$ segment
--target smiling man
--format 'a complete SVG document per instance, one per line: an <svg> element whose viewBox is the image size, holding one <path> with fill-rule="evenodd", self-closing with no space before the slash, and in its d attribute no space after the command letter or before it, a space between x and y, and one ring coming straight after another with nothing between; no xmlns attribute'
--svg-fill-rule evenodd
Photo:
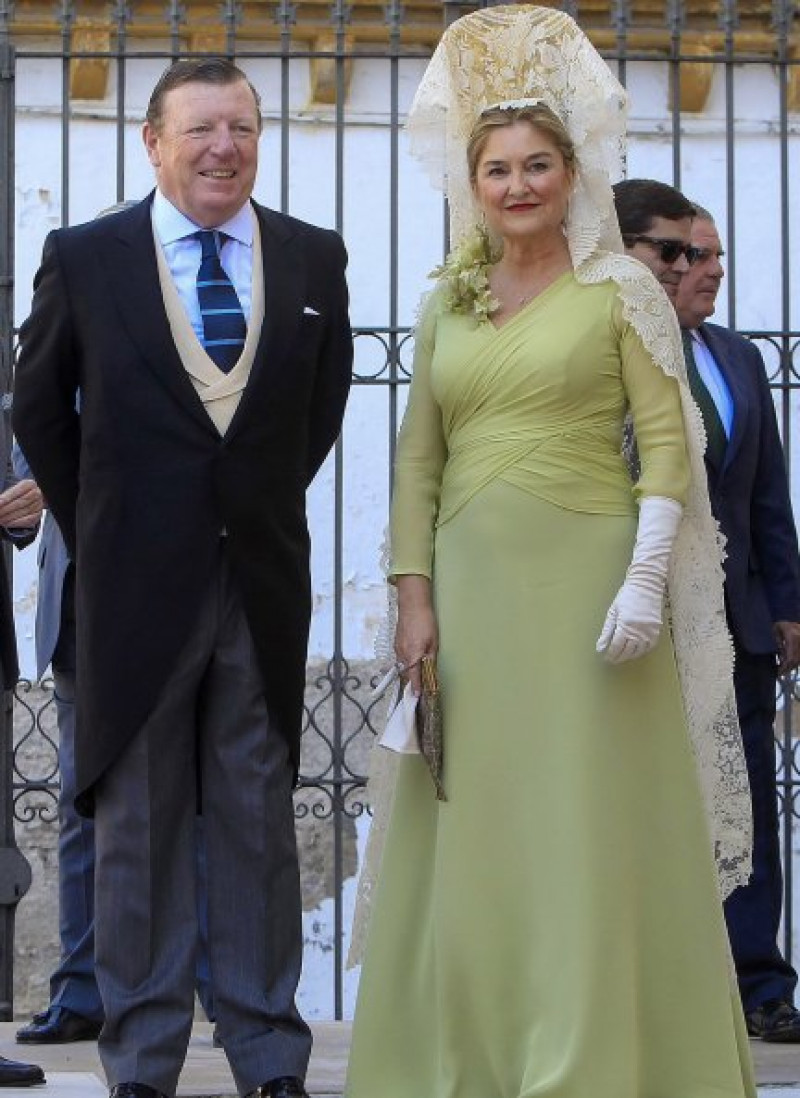
<svg viewBox="0 0 800 1098"><path fill-rule="evenodd" d="M291 793L298 762L310 604L309 550L304 493L339 434L353 363L342 242L337 235L263 208L250 199L258 165L259 97L243 72L226 59L179 61L163 75L152 95L142 136L158 182L154 193L132 209L48 236L29 318L23 326L15 398L15 429L76 563L77 677L76 781L79 807L96 815L96 970L106 1021L98 1044L113 1098L173 1098L191 1030L196 948L195 813L202 810L206 846L209 954L219 1033L240 1092L253 1098L302 1098L311 1036L294 1003L301 962L300 896Z"/></svg>

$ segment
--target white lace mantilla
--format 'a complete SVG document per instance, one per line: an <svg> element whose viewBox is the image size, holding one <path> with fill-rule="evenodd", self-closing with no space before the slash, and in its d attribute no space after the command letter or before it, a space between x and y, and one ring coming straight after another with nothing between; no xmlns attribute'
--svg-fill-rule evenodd
<svg viewBox="0 0 800 1098"><path fill-rule="evenodd" d="M565 124L576 149L576 182L571 198L567 232L575 267L598 248L620 251L622 246L609 180L621 179L624 160L627 94L574 21L556 10L519 4L484 9L451 24L438 45L415 95L406 127L412 154L423 163L434 186L446 192L449 201L451 240L455 246L481 219L473 198L465 152L469 136L479 114L488 107L521 99L534 99L548 105Z"/></svg>
<svg viewBox="0 0 800 1098"><path fill-rule="evenodd" d="M412 152L427 167L432 183L448 195L452 246L457 247L480 223L468 177L465 146L476 119L485 108L516 99L541 99L562 119L576 148L576 180L565 229L576 278L587 285L612 280L618 288L624 314L662 370L679 381L692 481L672 557L668 587L672 631L687 720L705 804L723 899L750 877L752 835L750 795L732 682L733 649L726 623L723 593L723 541L710 509L704 464L705 434L701 416L688 390L678 322L666 295L647 269L623 253L610 184L623 176L627 95L575 22L561 11L529 5L516 4L483 9L458 20L447 29L417 89L407 125ZM348 965L360 963L394 792L398 757L385 750L374 750L368 795L373 808L373 821L361 872ZM391 660L396 609L391 586L387 616L375 654ZM387 550L383 557L387 574L390 569Z"/></svg>
<svg viewBox="0 0 800 1098"><path fill-rule="evenodd" d="M575 270L577 280L589 284L611 281L616 282L624 313L661 369L679 382L691 476L690 489L671 559L668 589L672 634L687 720L709 823L722 897L749 879L751 868L752 828L750 793L733 688L733 645L728 631L724 607L723 539L710 508L704 462L706 438L702 418L688 387L677 318L659 284L639 262L627 256L600 252Z"/></svg>

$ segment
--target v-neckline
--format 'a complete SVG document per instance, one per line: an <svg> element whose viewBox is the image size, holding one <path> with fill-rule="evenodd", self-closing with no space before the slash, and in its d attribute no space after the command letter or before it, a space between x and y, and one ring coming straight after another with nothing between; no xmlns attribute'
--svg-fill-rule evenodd
<svg viewBox="0 0 800 1098"><path fill-rule="evenodd" d="M551 282L528 302L523 305L507 320L498 326L488 314L486 320L492 334L498 335L516 322L518 318L527 313L534 306L539 304L561 283L569 276L574 275L574 268L569 268Z"/></svg>

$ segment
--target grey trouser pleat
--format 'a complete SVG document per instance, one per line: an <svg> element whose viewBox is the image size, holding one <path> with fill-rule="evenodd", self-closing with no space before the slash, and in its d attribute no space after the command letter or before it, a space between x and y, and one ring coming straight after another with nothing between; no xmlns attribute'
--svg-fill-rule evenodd
<svg viewBox="0 0 800 1098"><path fill-rule="evenodd" d="M150 719L99 783L96 793L96 967L107 1020L98 1046L109 1084L138 1081L174 1096L191 1031L197 943L195 818L198 775L202 793L208 881L209 963L219 1032L240 1092L244 1094L272 1078L287 1075L305 1076L311 1045L310 1031L294 1005L302 952L301 907L291 788L292 771L286 742L271 728L249 628L222 549L218 580L199 616L198 626Z"/></svg>

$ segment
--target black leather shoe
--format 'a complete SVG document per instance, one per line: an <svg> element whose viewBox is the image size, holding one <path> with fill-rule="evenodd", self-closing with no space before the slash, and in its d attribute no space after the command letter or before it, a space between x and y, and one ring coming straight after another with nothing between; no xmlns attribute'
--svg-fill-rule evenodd
<svg viewBox="0 0 800 1098"><path fill-rule="evenodd" d="M0 1087L24 1087L45 1084L45 1076L43 1070L38 1065L9 1060L0 1056Z"/></svg>
<svg viewBox="0 0 800 1098"><path fill-rule="evenodd" d="M753 1011L745 1015L746 1019L748 1034L768 1042L777 1043L800 1043L800 1013L791 1002L773 998L763 1003Z"/></svg>
<svg viewBox="0 0 800 1098"><path fill-rule="evenodd" d="M255 1090L247 1094L244 1098L309 1098L302 1080L296 1077L288 1076L273 1079L262 1085Z"/></svg>
<svg viewBox="0 0 800 1098"><path fill-rule="evenodd" d="M17 1042L24 1044L59 1044L80 1041L96 1041L102 1028L102 1023L85 1017L61 1006L51 1006L48 1010L34 1016L33 1020L15 1033Z"/></svg>
<svg viewBox="0 0 800 1098"><path fill-rule="evenodd" d="M168 1098L163 1093L147 1085L133 1082L125 1082L112 1087L109 1093L109 1098Z"/></svg>

